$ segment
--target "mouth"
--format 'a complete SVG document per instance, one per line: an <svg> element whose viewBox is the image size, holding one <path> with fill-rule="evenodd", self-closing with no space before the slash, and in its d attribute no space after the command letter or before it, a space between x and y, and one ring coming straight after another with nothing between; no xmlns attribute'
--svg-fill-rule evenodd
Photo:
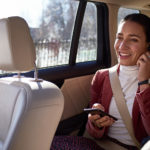
<svg viewBox="0 0 150 150"><path fill-rule="evenodd" d="M119 52L119 56L122 58L126 58L131 56L131 54L130 54Z"/></svg>

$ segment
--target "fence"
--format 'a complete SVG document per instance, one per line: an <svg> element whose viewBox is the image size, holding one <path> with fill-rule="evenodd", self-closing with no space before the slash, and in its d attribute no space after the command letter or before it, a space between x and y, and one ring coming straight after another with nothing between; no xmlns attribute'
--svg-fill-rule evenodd
<svg viewBox="0 0 150 150"><path fill-rule="evenodd" d="M37 65L39 68L43 67L60 65L64 64L68 64L69 59L70 47L71 41L69 40L53 40L49 41L47 40L43 40L41 41L37 41L39 42L35 43L37 58L37 62L36 60ZM84 39L80 40L78 52L77 58L77 62L80 62L94 60L96 59L96 39L93 38L88 40Z"/></svg>
<svg viewBox="0 0 150 150"><path fill-rule="evenodd" d="M71 41L69 40L56 40L52 39L51 41L46 40L42 40L37 42L35 42L36 54L36 63L38 68L46 67L51 66L55 66L59 65L68 64L69 60L70 48ZM79 47L76 61L79 62L95 60L96 58L96 39L92 38L94 39L84 39L80 40L79 45ZM1 71L0 69L0 74L6 73L6 71Z"/></svg>

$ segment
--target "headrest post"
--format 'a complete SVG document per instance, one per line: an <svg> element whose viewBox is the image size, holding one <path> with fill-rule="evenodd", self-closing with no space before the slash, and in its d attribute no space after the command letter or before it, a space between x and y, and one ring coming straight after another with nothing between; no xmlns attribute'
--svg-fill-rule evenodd
<svg viewBox="0 0 150 150"><path fill-rule="evenodd" d="M19 71L17 74L17 78L21 78L21 73Z"/></svg>
<svg viewBox="0 0 150 150"><path fill-rule="evenodd" d="M35 63L34 72L34 79L37 80L38 78L38 71Z"/></svg>
<svg viewBox="0 0 150 150"><path fill-rule="evenodd" d="M21 72L18 72L17 75L12 76L15 78L16 78L20 81L23 76L21 76Z"/></svg>
<svg viewBox="0 0 150 150"><path fill-rule="evenodd" d="M38 70L36 66L36 63L34 63L35 67L34 68L34 80L35 82L39 82L44 81L42 79L38 79Z"/></svg>

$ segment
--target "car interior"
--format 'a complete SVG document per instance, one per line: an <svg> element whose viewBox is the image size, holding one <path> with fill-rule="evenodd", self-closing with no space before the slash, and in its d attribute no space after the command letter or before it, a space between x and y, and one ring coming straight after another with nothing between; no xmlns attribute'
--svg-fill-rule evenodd
<svg viewBox="0 0 150 150"><path fill-rule="evenodd" d="M77 7L75 12L70 4L73 14L68 14L74 16L73 25L72 29L68 29L68 31L71 36L69 46L69 54L64 52L63 58L68 59L67 64L60 64L41 67L36 66L36 60L40 60L41 56L37 57L37 52L35 48L36 44L32 37L32 33L27 21L21 17L17 16L12 16L0 19L0 70L8 72L6 73L1 73L0 78L0 146L0 150L50 150L53 140L58 136L64 137L67 136L83 136L85 131L85 127L87 120L87 114L82 110L88 107L90 99L90 88L92 79L94 74L98 69L107 68L116 64L117 60L116 53L114 49L114 41L115 41L119 17L123 17L130 13L143 13L150 17L150 0L71 0L73 4L78 3L73 7ZM80 49L84 49L90 46L94 49L94 59L84 60L78 60L78 54ZM87 34L91 28L84 28L90 24L93 29L92 23L94 24L95 32L91 31L95 41L95 48L92 47L91 41L85 42L83 47L82 41L92 38ZM50 48L56 50L62 43L59 46L56 41L57 45L51 45ZM60 4L59 0L54 3L52 0L52 4ZM54 55L52 55L49 59L53 59ZM86 54L93 56L90 52ZM53 25L54 24L50 25L50 31ZM91 23L90 19L95 21ZM124 13L120 10L124 9ZM83 56L87 55L83 52ZM91 9L88 8L92 5ZM118 17L119 12L120 12L120 16ZM66 3L66 1L61 3ZM88 14L87 9L89 9Z"/></svg>
<svg viewBox="0 0 150 150"><path fill-rule="evenodd" d="M21 72L25 72L31 70L35 67L35 50L32 38L31 39L29 28L25 20L19 17L11 17L0 20L0 24L1 42L0 50L2 55L0 63L0 68L8 71L12 71L18 73L18 75L11 77L5 77L0 79L0 85L1 93L0 91L1 107L1 111L0 116L1 120L0 127L0 149L2 150L39 149L49 149L59 121L63 110L64 103L64 99L62 93L58 87L52 83L47 81L38 79L36 75L35 78L27 78L23 76L19 76ZM26 63L26 59L28 59L28 63ZM55 117L52 115L55 114Z"/></svg>

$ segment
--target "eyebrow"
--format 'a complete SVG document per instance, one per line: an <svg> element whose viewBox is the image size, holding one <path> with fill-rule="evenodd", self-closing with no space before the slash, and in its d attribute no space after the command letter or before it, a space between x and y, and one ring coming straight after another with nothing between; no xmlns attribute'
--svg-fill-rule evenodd
<svg viewBox="0 0 150 150"><path fill-rule="evenodd" d="M134 34L130 34L131 37L136 37L141 38L141 36Z"/></svg>
<svg viewBox="0 0 150 150"><path fill-rule="evenodd" d="M136 37L140 38L142 37L136 34L129 34L130 37ZM122 35L120 36L124 35L121 33L117 33L116 36L118 35Z"/></svg>

